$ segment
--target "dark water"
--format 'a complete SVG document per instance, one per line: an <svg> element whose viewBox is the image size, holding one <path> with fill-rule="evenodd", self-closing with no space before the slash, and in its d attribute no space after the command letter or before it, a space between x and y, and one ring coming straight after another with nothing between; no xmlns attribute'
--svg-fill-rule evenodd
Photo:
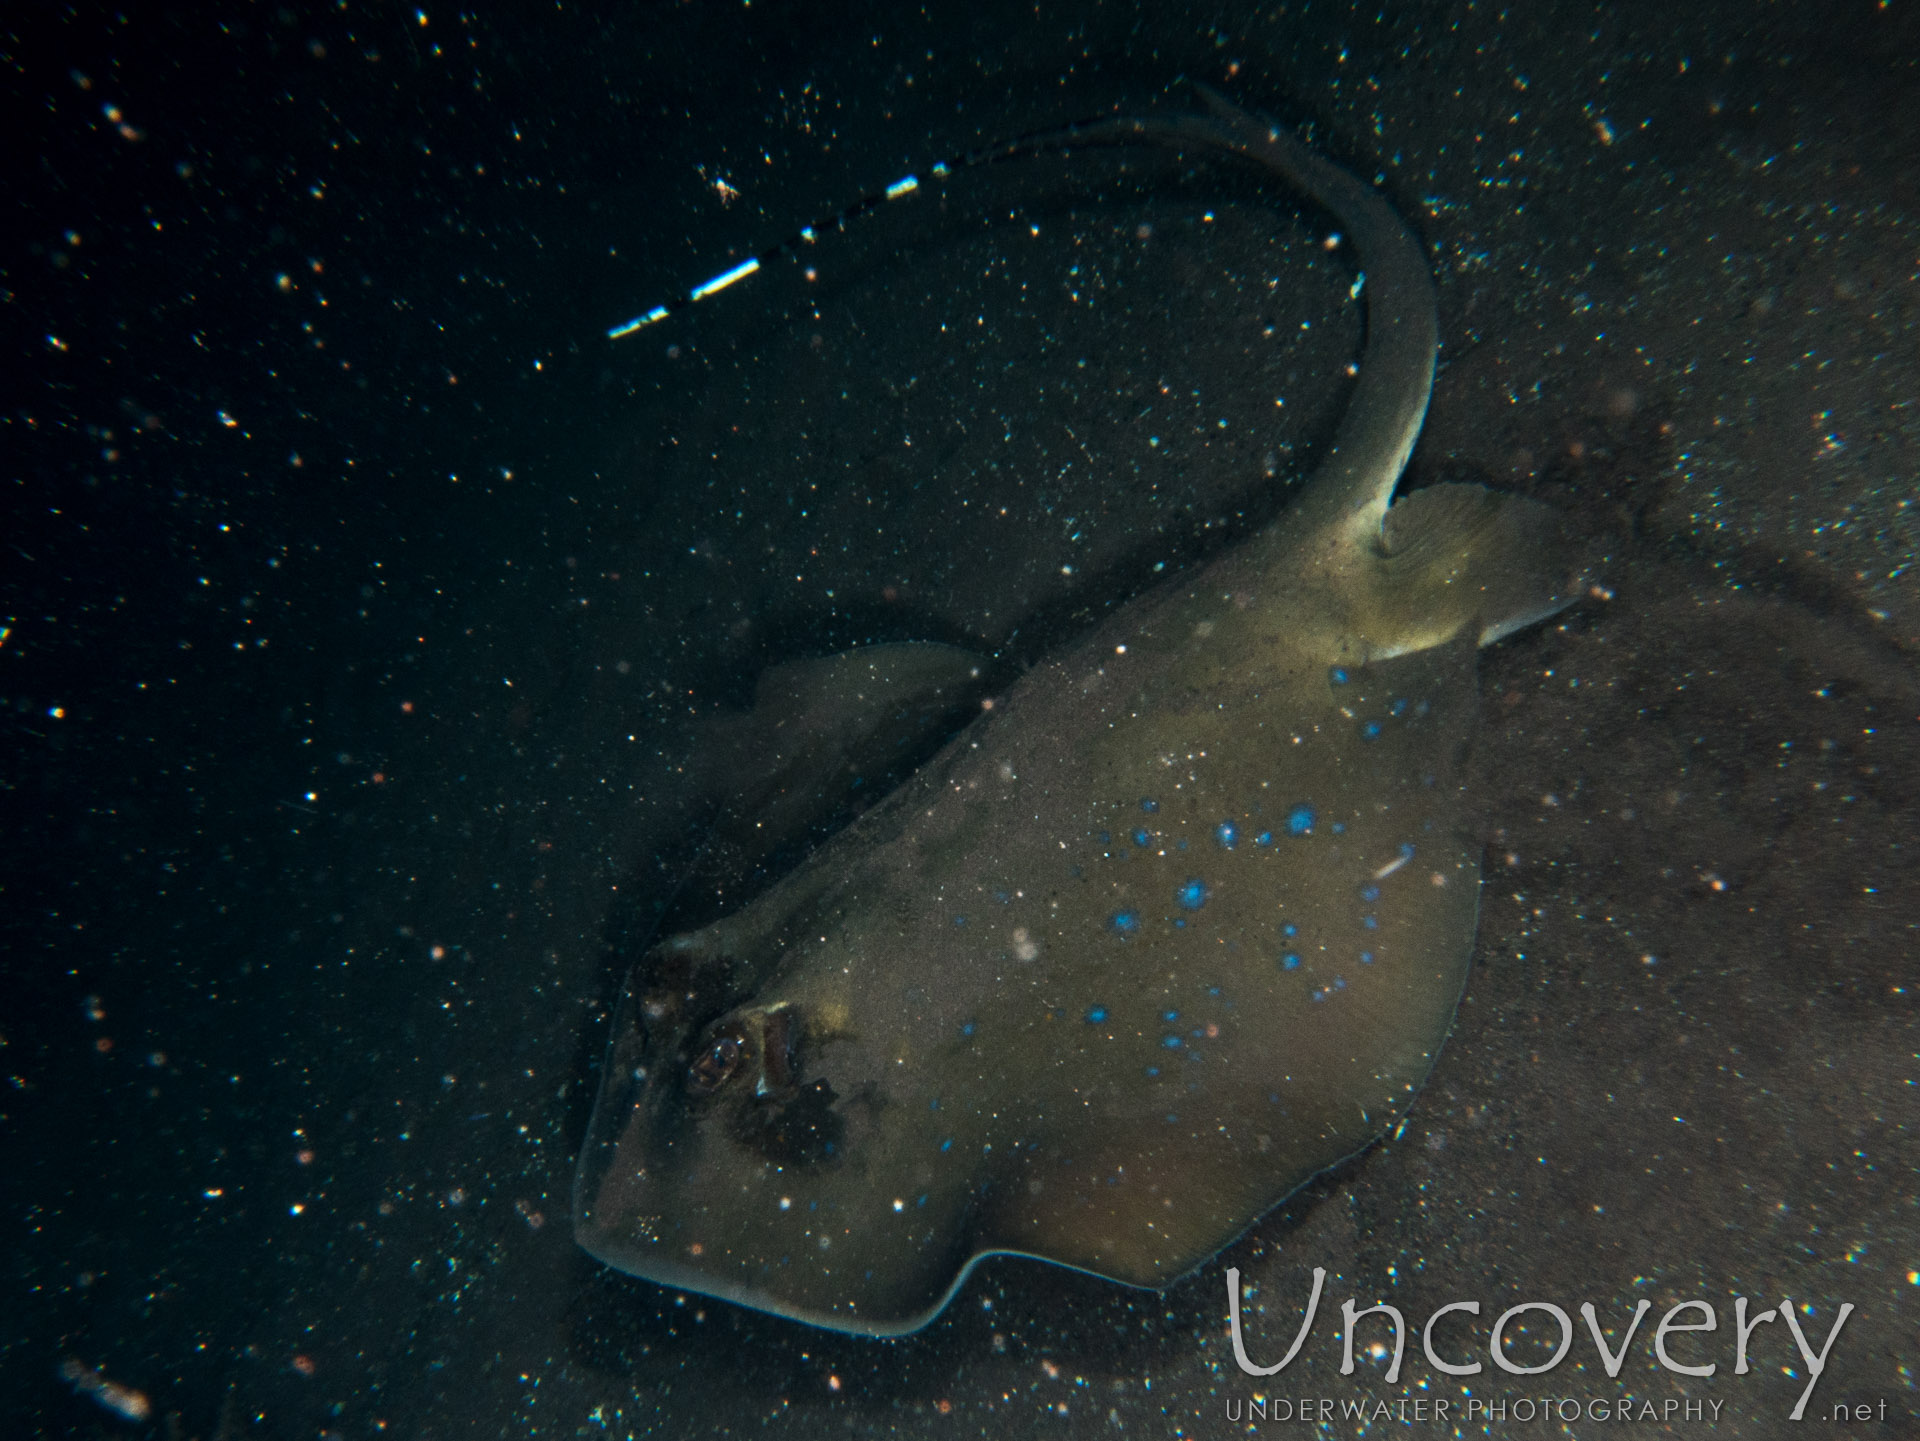
<svg viewBox="0 0 1920 1441"><path fill-rule="evenodd" d="M11 44L8 491L0 590L6 1000L0 1019L10 1293L0 1344L7 1435L1229 1434L1252 1397L1448 1402L1466 1427L1531 1435L1522 1398L1649 1403L1673 1425L1781 1435L1808 1373L1779 1321L1754 1333L1750 1374L1733 1376L1735 1299L1797 1306L1815 1347L1852 1303L1807 1415L1864 1406L1849 1434L1909 1434L1915 1409L1914 840L1920 833L1914 258L1920 250L1909 7L1575 6L1280 6L1173 19L1153 8L871 7L838 31L804 6L649 6L521 19L323 9L38 19ZM727 903L693 886L722 725L771 662L873 640L936 639L978 648L1005 677L1118 602L1271 516L1337 416L1358 327L1321 222L1230 174L1102 155L968 175L818 249L818 281L777 273L611 347L604 328L870 187L978 143L1107 109L1180 108L1182 72L1299 120L1386 191L1434 249L1445 365L1413 479L1484 479L1563 504L1604 540L1606 594L1485 654L1479 774L1489 861L1477 955L1452 1041L1400 1134L1294 1199L1184 1284L1145 1294L1013 1259L989 1262L927 1333L889 1344L829 1335L613 1275L572 1247L567 1195L618 968L660 923ZM1463 1360L1510 1305L1550 1300L1573 1316L1574 1346L1551 1374L1450 1379L1410 1345L1396 1384L1377 1357L1339 1375L1338 1302L1427 1314L1452 1299L1483 1306L1446 1324ZM1242 1270L1254 1358L1278 1359L1317 1265L1329 1276L1313 1339L1275 1382L1241 1376L1224 1335L1226 1266ZM1617 1380L1605 1375L1577 1307L1620 1318L1653 1302ZM1714 1306L1720 1329L1668 1341L1693 1377L1656 1364L1651 1329L1690 1299ZM142 1393L148 1419L124 1421L62 1378L75 1362Z"/></svg>

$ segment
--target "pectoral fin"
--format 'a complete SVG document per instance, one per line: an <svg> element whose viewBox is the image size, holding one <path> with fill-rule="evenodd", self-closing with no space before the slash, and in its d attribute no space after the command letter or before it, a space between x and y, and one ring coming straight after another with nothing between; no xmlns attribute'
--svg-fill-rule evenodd
<svg viewBox="0 0 1920 1441"><path fill-rule="evenodd" d="M888 791L975 713L985 692L984 662L974 653L930 642L875 645L774 666L761 677L751 713L719 718L710 727L707 743L715 810L705 851L685 886L691 905L710 893L737 905L751 890Z"/></svg>

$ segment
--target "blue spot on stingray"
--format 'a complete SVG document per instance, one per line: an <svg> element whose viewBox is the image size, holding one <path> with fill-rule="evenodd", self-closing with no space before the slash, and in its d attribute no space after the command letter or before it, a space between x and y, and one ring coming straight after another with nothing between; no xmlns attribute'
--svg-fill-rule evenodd
<svg viewBox="0 0 1920 1441"><path fill-rule="evenodd" d="M968 917L964 914L956 914L953 918L952 923L955 928L964 928L968 922Z"/></svg>
<svg viewBox="0 0 1920 1441"><path fill-rule="evenodd" d="M1169 1022L1174 1022L1178 1020L1180 1013L1176 1010L1168 1010L1163 1013L1163 1020Z"/></svg>
<svg viewBox="0 0 1920 1441"><path fill-rule="evenodd" d="M1145 1074L1149 1077L1157 1077L1159 1074L1159 1068L1156 1066L1150 1066L1145 1069Z"/></svg>
<svg viewBox="0 0 1920 1441"><path fill-rule="evenodd" d="M936 1096L929 1101L929 1111L938 1111L940 1104L939 1100Z"/></svg>
<svg viewBox="0 0 1920 1441"><path fill-rule="evenodd" d="M1165 1119L1166 1123L1171 1124L1177 1124L1179 1119L1177 1113L1167 1113Z"/></svg>
<svg viewBox="0 0 1920 1441"><path fill-rule="evenodd" d="M1227 849L1232 849L1236 847L1239 836L1238 827L1230 820L1223 820L1215 829L1215 838L1221 846Z"/></svg>
<svg viewBox="0 0 1920 1441"><path fill-rule="evenodd" d="M1430 701L1422 700L1415 706L1414 713L1417 717L1423 717L1427 715L1431 709Z"/></svg>
<svg viewBox="0 0 1920 1441"><path fill-rule="evenodd" d="M1378 923L1377 916L1369 914L1363 917L1362 922L1364 928L1370 929L1378 929Z"/></svg>
<svg viewBox="0 0 1920 1441"><path fill-rule="evenodd" d="M1311 993L1310 998L1314 1003L1323 1002L1327 996L1325 991L1317 989Z"/></svg>
<svg viewBox="0 0 1920 1441"><path fill-rule="evenodd" d="M1335 834L1343 834L1346 830L1345 824L1341 822L1334 822L1331 826L1331 831Z"/></svg>
<svg viewBox="0 0 1920 1441"><path fill-rule="evenodd" d="M1377 885L1367 885L1361 892L1362 899L1369 902L1377 900L1381 894L1380 889Z"/></svg>
<svg viewBox="0 0 1920 1441"><path fill-rule="evenodd" d="M1287 823L1289 834L1299 836L1310 834L1315 823L1316 813L1313 807L1307 804L1298 804L1288 812Z"/></svg>
<svg viewBox="0 0 1920 1441"><path fill-rule="evenodd" d="M1132 840L1135 846L1144 847L1150 845L1152 839L1150 833L1144 829L1136 829L1132 834Z"/></svg>
<svg viewBox="0 0 1920 1441"><path fill-rule="evenodd" d="M1415 846L1411 843L1403 843L1399 848L1399 854L1402 859L1408 860L1412 859L1415 854Z"/></svg>
<svg viewBox="0 0 1920 1441"><path fill-rule="evenodd" d="M1338 990L1343 990L1347 987L1344 977L1336 976L1333 985L1333 989Z"/></svg>
<svg viewBox="0 0 1920 1441"><path fill-rule="evenodd" d="M1377 721L1368 721L1362 724L1360 732L1363 739L1370 740L1378 738L1383 729L1382 724Z"/></svg>
<svg viewBox="0 0 1920 1441"><path fill-rule="evenodd" d="M927 1204L928 1198L927 1194L923 1193L917 1199L916 1205L923 1207Z"/></svg>
<svg viewBox="0 0 1920 1441"><path fill-rule="evenodd" d="M1108 1016L1107 1008L1100 1006L1095 1006L1088 1011L1085 1020L1091 1024L1098 1024L1104 1022Z"/></svg>
<svg viewBox="0 0 1920 1441"><path fill-rule="evenodd" d="M1097 834L1097 839L1100 844L1106 845L1111 843L1111 832L1103 830Z"/></svg>
<svg viewBox="0 0 1920 1441"><path fill-rule="evenodd" d="M960 1034L964 1037L970 1037L974 1034L976 1027L976 1023L970 1021L963 1024L960 1028Z"/></svg>
<svg viewBox="0 0 1920 1441"><path fill-rule="evenodd" d="M1177 841L1176 849L1182 851L1188 850L1188 842L1184 838Z"/></svg>
<svg viewBox="0 0 1920 1441"><path fill-rule="evenodd" d="M1176 929L1185 929L1187 924L1185 918L1175 918L1172 923Z"/></svg>
<svg viewBox="0 0 1920 1441"><path fill-rule="evenodd" d="M1272 840L1272 835L1271 831L1261 831L1254 839L1255 846L1267 846L1271 844Z"/></svg>
<svg viewBox="0 0 1920 1441"><path fill-rule="evenodd" d="M1409 708L1409 703L1404 697L1393 700L1389 708L1390 714L1396 717L1403 716Z"/></svg>
<svg viewBox="0 0 1920 1441"><path fill-rule="evenodd" d="M1159 810L1159 806L1158 802L1149 798L1142 798L1140 805L1141 810L1146 813L1155 813Z"/></svg>
<svg viewBox="0 0 1920 1441"><path fill-rule="evenodd" d="M1350 677L1348 670L1340 666L1333 666L1329 672L1329 682L1334 685L1344 685L1349 681Z"/></svg>
<svg viewBox="0 0 1920 1441"><path fill-rule="evenodd" d="M1287 952L1281 958L1281 963L1284 969L1293 970L1299 967L1301 958L1297 953Z"/></svg>
<svg viewBox="0 0 1920 1441"><path fill-rule="evenodd" d="M1163 1039L1162 1044L1164 1048L1173 1049L1181 1047L1183 1043L1181 1039L1178 1035L1168 1035Z"/></svg>
<svg viewBox="0 0 1920 1441"><path fill-rule="evenodd" d="M1288 937L1292 937L1298 935L1298 928L1296 924L1289 922L1282 925L1282 934Z"/></svg>
<svg viewBox="0 0 1920 1441"><path fill-rule="evenodd" d="M1189 880L1176 891L1176 899L1182 907L1191 910L1196 910L1203 906L1208 897L1208 889L1202 880L1195 878Z"/></svg>
<svg viewBox="0 0 1920 1441"><path fill-rule="evenodd" d="M1131 910L1123 910L1115 914L1111 919L1109 924L1117 933L1126 934L1139 930L1141 922L1139 914Z"/></svg>
<svg viewBox="0 0 1920 1441"><path fill-rule="evenodd" d="M1370 951L1362 951L1360 954L1360 959L1363 964L1371 964L1374 959L1374 953Z"/></svg>
<svg viewBox="0 0 1920 1441"><path fill-rule="evenodd" d="M939 1149L943 1152L949 1151L953 1145L953 1141L950 1137L943 1140L940 1145Z"/></svg>

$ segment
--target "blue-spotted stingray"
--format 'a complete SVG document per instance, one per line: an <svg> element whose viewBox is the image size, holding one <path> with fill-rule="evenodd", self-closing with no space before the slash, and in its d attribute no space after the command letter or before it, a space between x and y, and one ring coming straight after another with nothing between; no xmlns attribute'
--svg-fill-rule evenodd
<svg viewBox="0 0 1920 1441"><path fill-rule="evenodd" d="M1475 720L1474 650L1561 609L1581 587L1576 550L1549 509L1472 486L1438 485L1392 500L1427 409L1439 331L1424 252L1381 196L1283 131L1210 95L1208 116L1110 121L1073 143L1132 143L1239 157L1330 211L1350 238L1363 274L1368 326L1351 400L1321 466L1277 521L1233 550L1121 608L1080 644L1034 667L905 783L736 914L653 945L627 979L575 1187L575 1235L596 1258L638 1276L840 1331L889 1336L926 1325L984 1255L1020 1254L1142 1287L1162 1287L1203 1263L1309 1178L1370 1144L1409 1107L1441 1048L1469 967L1481 875L1460 766Z"/></svg>

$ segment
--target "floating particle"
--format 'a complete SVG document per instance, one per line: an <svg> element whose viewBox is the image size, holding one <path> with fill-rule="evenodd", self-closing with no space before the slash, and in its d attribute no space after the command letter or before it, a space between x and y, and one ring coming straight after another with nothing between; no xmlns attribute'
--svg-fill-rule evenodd
<svg viewBox="0 0 1920 1441"><path fill-rule="evenodd" d="M1411 847L1402 847L1403 853L1374 872L1374 880L1382 880L1389 877L1405 866L1411 858ZM1377 896L1377 887L1374 892Z"/></svg>
<svg viewBox="0 0 1920 1441"><path fill-rule="evenodd" d="M144 1421L151 1415L152 1407L148 1397L140 1391L109 1379L96 1369L87 1366L76 1358L68 1357L60 1365L59 1374L78 1394L90 1398L103 1407L130 1421Z"/></svg>

